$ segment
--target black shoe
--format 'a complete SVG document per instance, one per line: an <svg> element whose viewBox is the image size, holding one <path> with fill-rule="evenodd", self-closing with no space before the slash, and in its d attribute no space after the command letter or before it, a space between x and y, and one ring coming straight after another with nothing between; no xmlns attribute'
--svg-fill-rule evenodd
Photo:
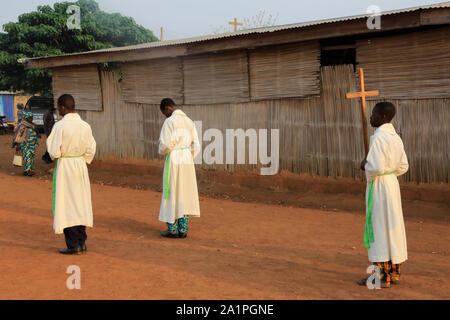
<svg viewBox="0 0 450 320"><path fill-rule="evenodd" d="M366 286L367 284L368 278L365 278L361 280L356 283L361 286Z"/></svg>
<svg viewBox="0 0 450 320"><path fill-rule="evenodd" d="M50 156L46 155L45 155L41 158L45 163L49 164L53 163L53 161Z"/></svg>
<svg viewBox="0 0 450 320"><path fill-rule="evenodd" d="M167 231L161 231L161 235L164 237L169 238L179 238L179 235L177 234L173 234Z"/></svg>
<svg viewBox="0 0 450 320"><path fill-rule="evenodd" d="M179 238L186 238L187 237L187 233L181 233L180 231L179 236Z"/></svg>
<svg viewBox="0 0 450 320"><path fill-rule="evenodd" d="M78 246L78 247L70 249L71 248L64 249L60 249L59 252L60 254L69 255L78 255L82 253L82 250L80 246Z"/></svg>
<svg viewBox="0 0 450 320"><path fill-rule="evenodd" d="M381 289L382 288L390 288L390 284L392 283L385 281L387 280L382 279L380 282ZM359 286L367 286L367 281L368 283L369 278L365 278L357 282Z"/></svg>

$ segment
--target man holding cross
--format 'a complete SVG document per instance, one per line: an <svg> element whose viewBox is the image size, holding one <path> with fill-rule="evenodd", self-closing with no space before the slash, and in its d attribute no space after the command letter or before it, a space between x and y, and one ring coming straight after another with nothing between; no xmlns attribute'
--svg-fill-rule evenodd
<svg viewBox="0 0 450 320"><path fill-rule="evenodd" d="M387 288L393 283L397 283L400 279L401 263L407 260L407 248L405 228L402 210L400 189L397 177L406 173L409 167L402 140L390 122L394 118L396 111L395 106L388 102L380 102L374 108L370 120L372 127L377 128L370 140L370 148L366 159L361 162L361 169L365 171L367 180L366 201L367 210L364 242L368 252L370 262L379 267L382 287ZM358 283L365 286L368 279L364 279Z"/></svg>
<svg viewBox="0 0 450 320"><path fill-rule="evenodd" d="M361 169L365 170L367 179L366 202L366 221L364 237L364 242L369 254L369 261L374 263L380 270L380 274L383 287L388 288L391 283L397 283L400 279L401 263L407 260L407 253L406 236L402 210L400 190L397 177L406 173L409 167L402 140L396 132L391 122L396 112L395 106L391 103L387 102L378 103L373 110L370 119L371 126L377 129L370 140L370 149L368 138L366 114L366 97L378 96L380 91L365 91L364 70L359 68L359 76L361 92L347 93L347 99L361 98L361 108L363 135L366 158L361 162ZM366 285L369 277L357 282L361 285Z"/></svg>

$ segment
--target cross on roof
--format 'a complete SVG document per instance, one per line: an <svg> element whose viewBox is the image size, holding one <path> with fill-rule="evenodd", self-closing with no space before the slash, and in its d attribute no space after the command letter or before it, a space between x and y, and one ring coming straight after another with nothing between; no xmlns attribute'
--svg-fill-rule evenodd
<svg viewBox="0 0 450 320"><path fill-rule="evenodd" d="M235 19L234 17L234 22L229 22L230 25L234 25L234 32L237 32L237 27L239 26L243 26L243 23L238 22L236 17Z"/></svg>

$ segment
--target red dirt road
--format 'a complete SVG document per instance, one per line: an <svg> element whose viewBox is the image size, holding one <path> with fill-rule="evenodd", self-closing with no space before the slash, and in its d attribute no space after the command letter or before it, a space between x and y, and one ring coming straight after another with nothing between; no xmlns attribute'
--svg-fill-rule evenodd
<svg viewBox="0 0 450 320"><path fill-rule="evenodd" d="M353 213L333 212L259 204L240 203L206 198L201 199L202 217L191 220L191 230L188 239L162 239L158 232L165 227L157 218L161 194L153 191L96 185L92 187L95 222L95 227L88 230L88 254L81 256L66 257L55 252L64 245L63 237L52 233L51 194L51 182L0 174L0 244L2 255L0 267L0 299L450 299L450 287L449 224L407 221L406 226L410 259L404 266L404 283L388 289L372 290L354 284L363 276L368 265L366 252L362 241L364 217ZM81 267L81 290L67 290L66 285L66 268L72 264Z"/></svg>
<svg viewBox="0 0 450 320"><path fill-rule="evenodd" d="M370 290L355 283L363 277L368 266L367 253L362 241L364 228L364 204L361 194L343 194L321 193L305 184L303 192L281 191L245 188L229 183L199 181L202 217L191 220L188 239L162 239L158 232L166 227L158 221L161 193L153 190L160 189L161 176L159 170L151 169L147 172L120 171L120 164L113 170L92 166L90 172L93 183L94 229L88 229L87 255L70 257L59 255L56 249L64 247L64 236L53 234L51 206L51 176L40 158L44 151L45 139L40 140L41 146L36 159L37 178L20 177L21 168L11 168L12 154L9 136L0 136L0 246L2 253L0 260L0 299L450 299L450 229L448 203L413 200L415 188L408 190L411 200L404 200L409 257L403 268L404 278L402 284L381 290ZM81 267L81 290L66 289L67 269L71 264ZM432 195L425 185L424 190L417 186L419 192L428 192L425 199ZM446 190L447 186L437 186L437 196L441 189ZM315 179L314 188L321 188ZM272 204L282 203L293 207ZM254 203L235 202L243 200Z"/></svg>

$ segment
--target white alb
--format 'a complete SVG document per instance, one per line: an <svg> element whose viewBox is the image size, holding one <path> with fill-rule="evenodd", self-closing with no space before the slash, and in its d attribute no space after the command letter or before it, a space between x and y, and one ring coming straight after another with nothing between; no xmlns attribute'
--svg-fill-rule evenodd
<svg viewBox="0 0 450 320"><path fill-rule="evenodd" d="M407 260L407 245L405 228L402 209L400 189L397 177L407 172L409 167L407 157L405 153L403 143L392 124L388 123L381 126L376 130L370 141L370 146L365 167L366 177L368 182L366 193L366 206L367 208L369 189L369 182L374 180L373 187L373 197L372 220L374 238L375 242L371 243L368 252L370 262L384 262L391 261L395 264L399 264ZM393 172L393 174L381 176L380 175Z"/></svg>
<svg viewBox="0 0 450 320"><path fill-rule="evenodd" d="M160 222L173 223L178 219L188 216L200 217L200 210L194 159L200 151L200 146L197 131L193 121L182 111L178 109L174 111L170 117L166 119L163 125L159 141L159 154L167 156L170 151L170 162L165 164L163 176L163 194L159 217ZM164 195L165 183L164 178L167 170L169 170L169 178L170 196L166 200Z"/></svg>
<svg viewBox="0 0 450 320"><path fill-rule="evenodd" d="M65 228L83 225L81 226L93 227L93 216L90 184L87 165L93 161L96 149L96 143L93 137L90 125L81 119L77 113L69 113L64 116L62 120L58 121L54 126L50 135L47 140L47 149L52 159L57 159L54 228L56 234L61 234Z"/></svg>

